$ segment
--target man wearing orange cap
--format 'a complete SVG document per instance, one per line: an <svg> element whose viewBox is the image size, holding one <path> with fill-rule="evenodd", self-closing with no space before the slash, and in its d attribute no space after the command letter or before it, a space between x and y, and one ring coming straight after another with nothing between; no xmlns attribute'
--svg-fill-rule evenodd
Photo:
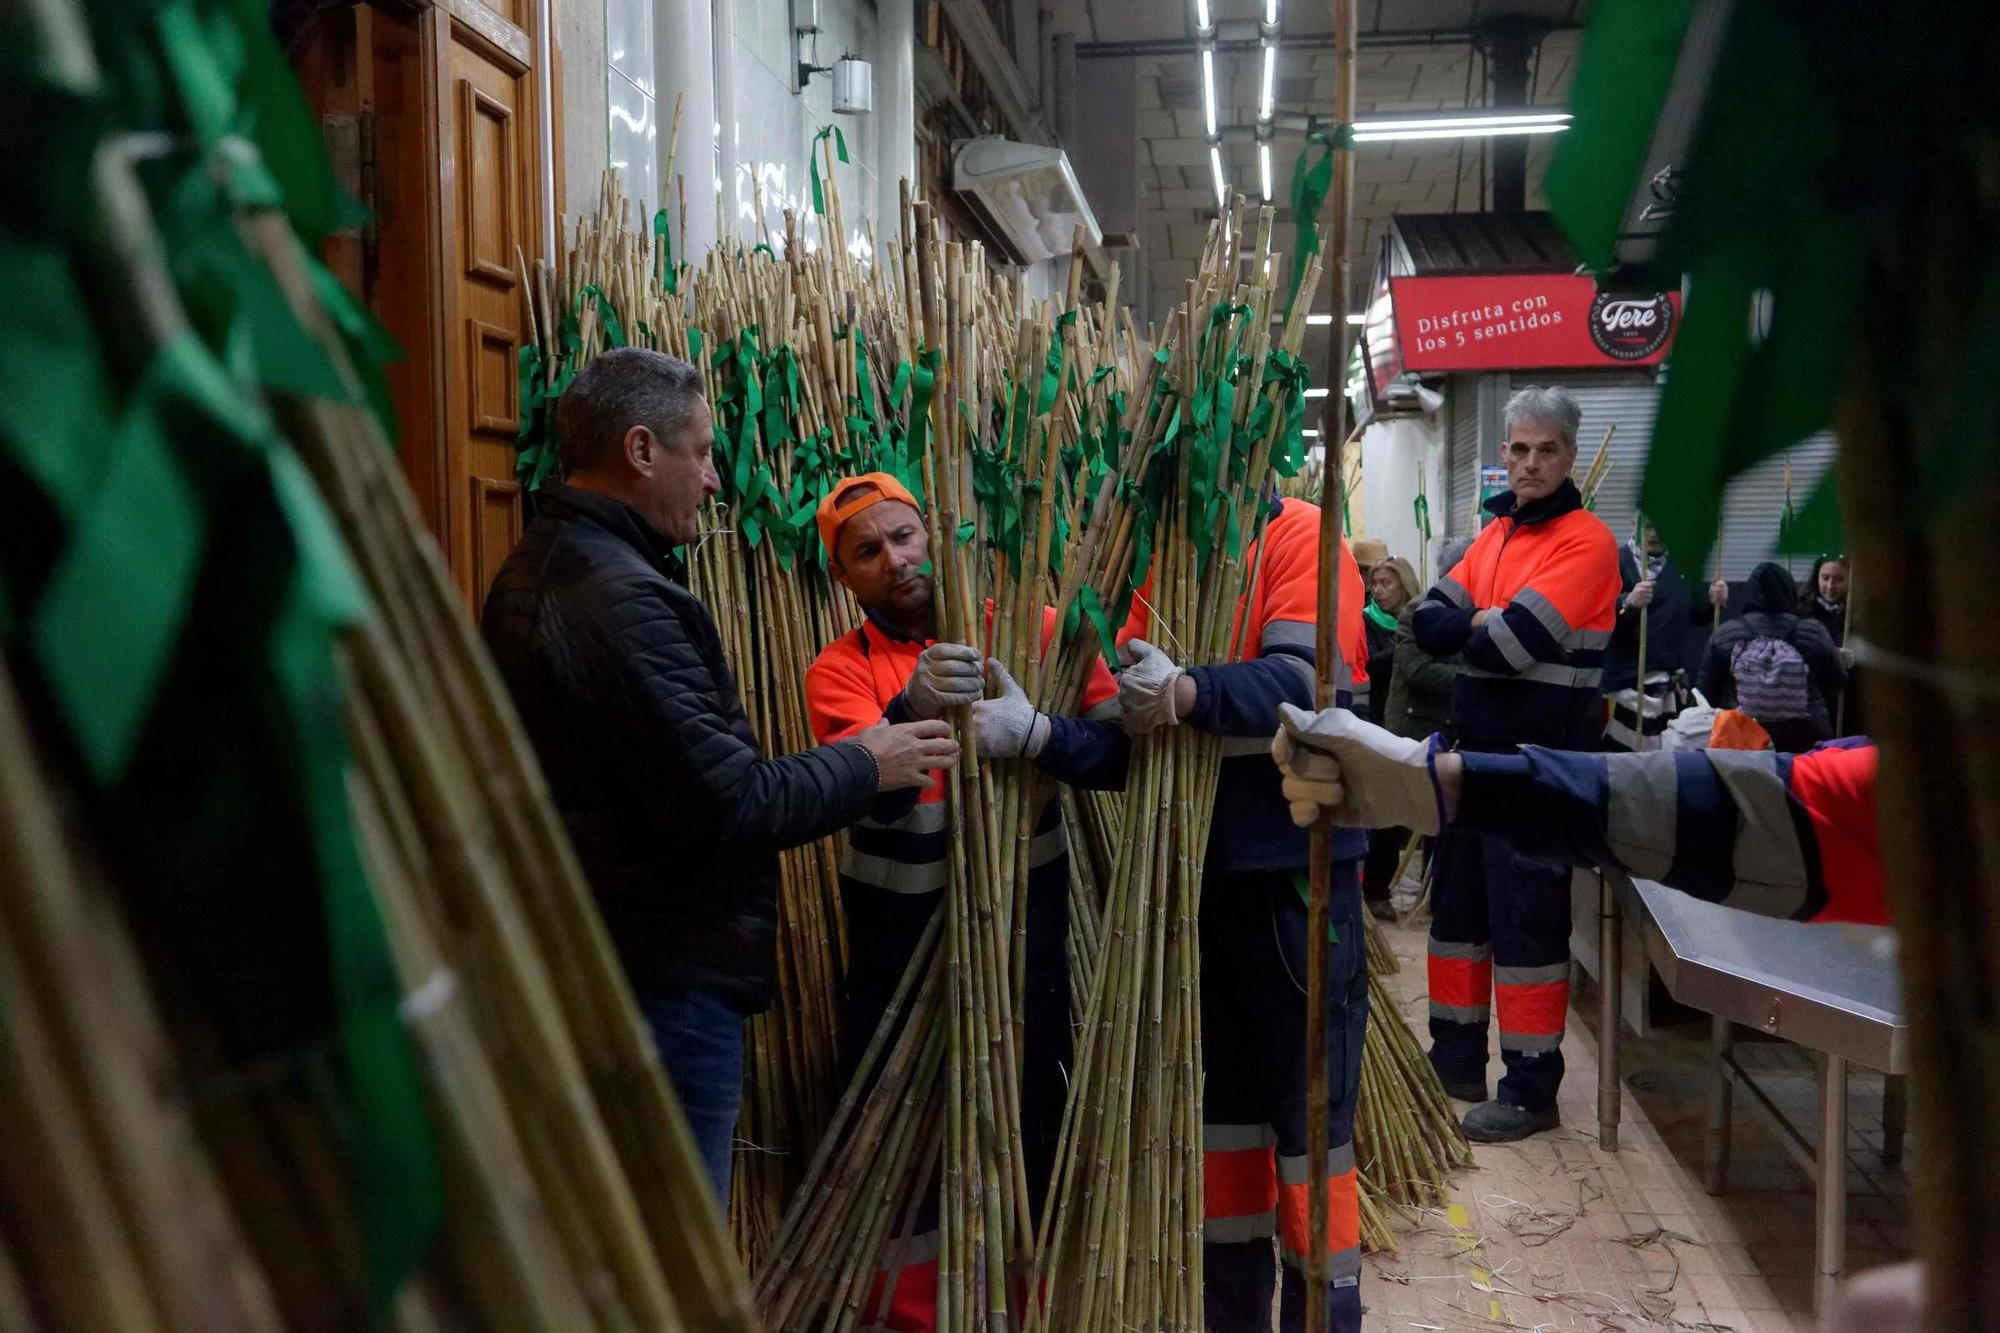
<svg viewBox="0 0 2000 1333"><path fill-rule="evenodd" d="M1116 687L1102 662L1095 663L1085 685L1081 719L1038 713L1004 667L972 646L935 641L927 526L916 497L888 473L871 473L843 480L822 500L817 519L832 578L853 593L866 615L861 627L826 646L806 672L806 694L812 728L822 744L840 741L874 725L938 718L949 707L971 705L980 757L1028 759L1061 782L1104 789L1123 787L1130 742L1117 723ZM840 874L850 949L842 1032L851 1065L875 1031L946 885L948 848L942 778L921 791L879 800L870 815L852 827ZM1051 1174L1065 1098L1064 1068L1071 1051L1065 938L1068 924L1068 855L1058 803L1052 797L1038 814L1030 848L1025 995L1014 997L1023 1012L1022 1133L1026 1170L1037 1211ZM927 1330L935 1326L936 1226L934 1214L918 1218L917 1234L898 1239L899 1270L879 1278L863 1323L895 1330ZM1044 608L1042 646L1045 652L1057 626L1053 608Z"/></svg>

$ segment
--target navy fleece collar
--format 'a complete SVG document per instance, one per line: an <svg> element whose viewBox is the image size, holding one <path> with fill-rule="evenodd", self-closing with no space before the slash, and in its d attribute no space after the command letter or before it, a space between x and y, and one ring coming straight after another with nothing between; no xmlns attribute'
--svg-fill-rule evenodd
<svg viewBox="0 0 2000 1333"><path fill-rule="evenodd" d="M1511 517L1519 524L1531 524L1555 518L1582 508L1582 497L1572 478L1566 478L1549 495L1525 505L1519 505L1516 497L1511 490L1502 492L1487 501L1483 507L1496 517Z"/></svg>

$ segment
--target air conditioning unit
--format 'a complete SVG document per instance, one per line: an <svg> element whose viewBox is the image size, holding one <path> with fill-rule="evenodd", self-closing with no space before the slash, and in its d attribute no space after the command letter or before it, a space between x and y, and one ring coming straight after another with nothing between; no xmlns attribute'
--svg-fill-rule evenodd
<svg viewBox="0 0 2000 1333"><path fill-rule="evenodd" d="M1101 247L1102 233L1078 183L1066 154L1060 149L990 136L961 141L954 150L952 185L1005 248L1015 263L1030 264L1070 254L1077 224L1085 226L1089 247Z"/></svg>

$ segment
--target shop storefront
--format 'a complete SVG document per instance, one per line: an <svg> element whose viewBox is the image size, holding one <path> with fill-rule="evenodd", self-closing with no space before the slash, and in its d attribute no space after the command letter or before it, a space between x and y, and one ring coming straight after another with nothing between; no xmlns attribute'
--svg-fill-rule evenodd
<svg viewBox="0 0 2000 1333"><path fill-rule="evenodd" d="M1405 215L1392 219L1374 274L1362 345L1367 390L1378 415L1362 443L1371 531L1395 549L1421 543L1413 505L1420 474L1435 546L1448 536L1471 534L1481 520L1482 469L1498 465L1506 398L1525 384L1558 384L1574 392L1582 407L1579 478L1610 431L1608 469L1593 506L1621 540L1630 537L1662 383L1680 319L1680 292L1602 291L1592 277L1577 273L1577 260L1544 213L1513 215ZM1719 550L1713 559L1727 578L1739 579L1773 551L1787 498L1801 506L1833 460L1834 439L1820 434L1737 480L1725 500ZM1418 383L1443 397L1443 407L1425 414L1416 403ZM1802 575L1810 562L1801 556L1793 566Z"/></svg>

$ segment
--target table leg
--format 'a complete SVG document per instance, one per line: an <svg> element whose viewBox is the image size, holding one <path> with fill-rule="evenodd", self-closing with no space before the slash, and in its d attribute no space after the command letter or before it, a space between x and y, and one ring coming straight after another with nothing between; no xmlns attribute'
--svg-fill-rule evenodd
<svg viewBox="0 0 2000 1333"><path fill-rule="evenodd" d="M1820 1102L1820 1140L1816 1162L1818 1172L1815 1231L1816 1266L1814 1297L1815 1313L1822 1313L1831 1307L1831 1300L1845 1266L1847 1097L1847 1061L1841 1056L1824 1056Z"/></svg>
<svg viewBox="0 0 2000 1333"><path fill-rule="evenodd" d="M1881 1162L1885 1165L1896 1165L1902 1162L1907 1118L1907 1079L1906 1075L1886 1074L1884 1078L1883 1109L1882 1113L1883 1139Z"/></svg>
<svg viewBox="0 0 2000 1333"><path fill-rule="evenodd" d="M1716 1015L1712 1020L1711 1047L1711 1081L1705 1147L1705 1187L1710 1194L1720 1194L1726 1190L1731 1150L1734 1087L1727 1065L1733 1046L1733 1026L1728 1020Z"/></svg>
<svg viewBox="0 0 2000 1333"><path fill-rule="evenodd" d="M1619 1076L1619 1054L1622 1018L1621 1013L1622 931L1615 891L1608 876L1599 871L1599 1056L1597 1104L1600 1146L1606 1151L1617 1151L1621 1109L1621 1086Z"/></svg>

